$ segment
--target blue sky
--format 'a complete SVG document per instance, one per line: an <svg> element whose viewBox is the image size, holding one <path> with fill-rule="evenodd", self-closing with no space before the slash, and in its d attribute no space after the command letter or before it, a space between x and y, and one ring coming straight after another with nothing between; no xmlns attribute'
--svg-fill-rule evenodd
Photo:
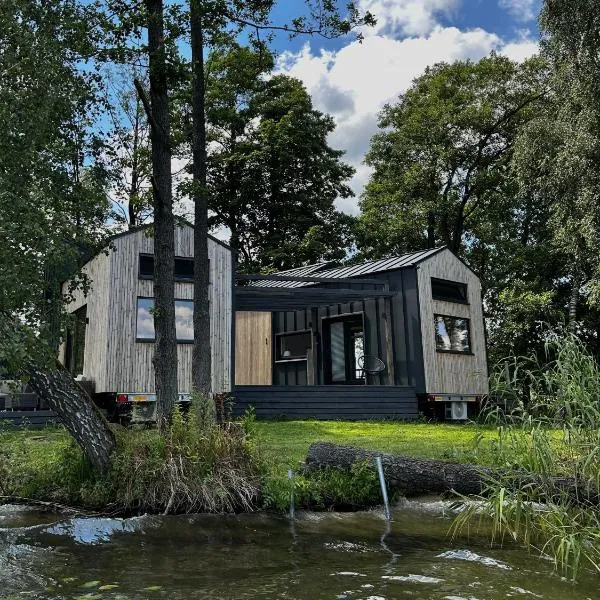
<svg viewBox="0 0 600 600"><path fill-rule="evenodd" d="M356 168L356 174L351 183L357 197L339 202L339 209L356 214L358 199L371 172L363 161L371 138L377 130L377 116L386 102L394 101L428 65L443 61L450 62L467 58L476 60L494 51L505 54L515 60L523 60L537 52L538 34L537 21L541 0L358 0L361 8L371 10L379 20L377 26L364 32L365 38L361 45L351 36L331 41L315 37L302 37L291 40L285 35L278 36L273 46L279 55L278 70L301 79L311 93L315 107L334 116L338 128L329 138L332 146L346 151L346 160ZM273 14L275 20L283 23L303 9L304 0L280 0Z"/></svg>

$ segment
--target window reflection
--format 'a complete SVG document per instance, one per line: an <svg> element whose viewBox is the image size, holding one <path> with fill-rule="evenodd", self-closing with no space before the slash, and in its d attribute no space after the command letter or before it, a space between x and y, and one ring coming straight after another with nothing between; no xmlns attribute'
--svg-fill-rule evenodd
<svg viewBox="0 0 600 600"><path fill-rule="evenodd" d="M154 309L154 298L137 298L137 330L136 339L144 341L155 341L153 307ZM175 307L176 333L177 341L182 342L193 342L193 302L190 300L175 300Z"/></svg>
<svg viewBox="0 0 600 600"><path fill-rule="evenodd" d="M470 343L469 320L464 318L453 317L449 316L435 315L435 326L436 348L439 351L466 353L471 353Z"/></svg>

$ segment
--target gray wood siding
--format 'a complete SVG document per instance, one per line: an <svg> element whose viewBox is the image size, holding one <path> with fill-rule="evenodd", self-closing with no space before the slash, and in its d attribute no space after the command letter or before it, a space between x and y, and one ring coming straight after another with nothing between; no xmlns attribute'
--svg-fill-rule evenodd
<svg viewBox="0 0 600 600"><path fill-rule="evenodd" d="M108 276L96 284L88 298L88 318L91 324L104 310L106 314L103 335L97 338L86 335L86 349L84 371L96 380L96 392L133 392L154 393L155 389L153 364L154 343L136 341L137 297L153 297L153 281L139 278L139 253L154 254L154 241L147 230L138 230L113 239L109 256L105 258ZM211 337L212 361L212 387L215 392L229 391L231 386L231 369L232 262L230 249L209 238ZM178 380L180 393L189 393L191 386L191 371L192 343L178 344ZM175 255L182 257L193 257L193 229L188 226L177 226L175 233ZM193 299L193 283L177 282L175 286L175 299ZM88 362L88 346L97 346L94 357ZM67 308L71 312L79 307L71 303ZM91 366L95 358L98 362L98 367ZM87 265L101 259L102 254Z"/></svg>
<svg viewBox="0 0 600 600"><path fill-rule="evenodd" d="M421 263L418 268L418 282L425 379L425 388L423 392L434 394L466 394L485 395L489 391L485 334L480 282L476 275L447 249ZM434 314L468 318L470 322L471 345L472 355L441 353L436 351L434 318ZM431 277L444 279L467 284L468 304L464 304L433 300L431 289Z"/></svg>
<svg viewBox="0 0 600 600"><path fill-rule="evenodd" d="M234 413L241 416L248 407L253 407L258 418L275 418L279 417L298 418L364 420L373 419L414 419L418 418L417 398L414 388L394 386L344 386L329 385L325 386L236 386L234 390Z"/></svg>
<svg viewBox="0 0 600 600"><path fill-rule="evenodd" d="M81 270L91 281L87 296L81 288L76 289L73 294L73 301L68 304L66 308L70 314L87 304L87 322L85 334L84 365L83 374L86 378L94 380L97 387L102 388L106 385L107 377L107 353L109 313L111 309L108 299L109 294L111 259L110 255L102 253L90 260ZM59 360L64 363L65 357L65 342L59 349ZM67 293L68 284L64 284L62 293Z"/></svg>

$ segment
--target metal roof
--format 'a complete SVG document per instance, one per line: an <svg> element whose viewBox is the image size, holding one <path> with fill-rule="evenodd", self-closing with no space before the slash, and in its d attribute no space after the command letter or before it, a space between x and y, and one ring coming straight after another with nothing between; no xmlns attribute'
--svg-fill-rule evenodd
<svg viewBox="0 0 600 600"><path fill-rule="evenodd" d="M272 274L299 277L308 276L334 279L359 277L370 274L414 267L419 263L444 250L446 246L435 248L366 262L360 264L332 267L330 263L319 263ZM277 281L264 280L251 282L253 287L275 287L294 288L315 285L314 283L298 281Z"/></svg>

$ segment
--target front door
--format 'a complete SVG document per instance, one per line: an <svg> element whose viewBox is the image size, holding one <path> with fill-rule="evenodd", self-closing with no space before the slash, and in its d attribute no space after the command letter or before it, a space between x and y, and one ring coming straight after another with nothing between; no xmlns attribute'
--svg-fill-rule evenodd
<svg viewBox="0 0 600 600"><path fill-rule="evenodd" d="M362 359L365 353L364 330L364 317L362 312L338 317L327 318L323 320L323 336L324 340L323 353L325 384L346 385L360 385L365 384L365 376L362 367Z"/></svg>

